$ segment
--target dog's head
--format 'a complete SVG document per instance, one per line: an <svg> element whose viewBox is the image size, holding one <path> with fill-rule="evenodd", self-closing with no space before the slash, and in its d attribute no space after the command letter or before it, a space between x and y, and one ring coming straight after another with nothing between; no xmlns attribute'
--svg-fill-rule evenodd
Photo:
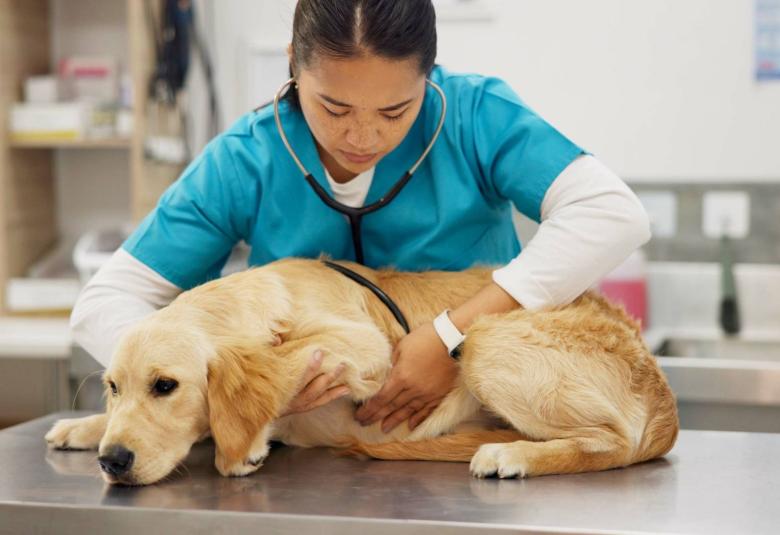
<svg viewBox="0 0 780 535"><path fill-rule="evenodd" d="M138 485L154 483L170 474L187 455L192 445L210 432L216 444L216 466L223 475L243 475L255 470L267 453L267 438L270 425L294 394L297 378L288 361L276 350L282 339L267 325L258 325L251 338L232 334L235 329L214 325L213 315L206 322L194 319L170 307L154 314L133 327L124 335L103 378L106 389L108 424L99 446L99 460L104 479L111 483Z"/></svg>
<svg viewBox="0 0 780 535"><path fill-rule="evenodd" d="M103 378L106 390L108 423L99 447L99 460L104 479L112 483L145 484L154 482L168 475L187 454L192 444L208 431L207 366L210 348L206 344L207 340L198 340L189 333L172 331L167 325L156 325L150 321L144 321L124 336Z"/></svg>

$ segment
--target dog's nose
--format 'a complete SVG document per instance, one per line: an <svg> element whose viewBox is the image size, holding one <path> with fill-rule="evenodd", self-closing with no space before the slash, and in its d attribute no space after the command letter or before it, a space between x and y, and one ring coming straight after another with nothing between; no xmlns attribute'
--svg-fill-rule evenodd
<svg viewBox="0 0 780 535"><path fill-rule="evenodd" d="M129 471L132 466L134 459L134 453L120 445L113 445L108 447L105 454L98 457L99 464L102 470L107 473L116 476L120 476Z"/></svg>

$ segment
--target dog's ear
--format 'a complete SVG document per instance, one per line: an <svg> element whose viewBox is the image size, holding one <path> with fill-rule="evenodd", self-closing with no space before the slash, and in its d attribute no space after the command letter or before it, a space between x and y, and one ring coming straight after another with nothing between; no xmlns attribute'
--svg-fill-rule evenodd
<svg viewBox="0 0 780 535"><path fill-rule="evenodd" d="M262 345L235 340L223 340L216 356L208 366L208 396L210 428L214 440L220 453L229 465L246 459L254 440L262 429L277 417L284 404L288 402L291 379L284 362L270 350Z"/></svg>

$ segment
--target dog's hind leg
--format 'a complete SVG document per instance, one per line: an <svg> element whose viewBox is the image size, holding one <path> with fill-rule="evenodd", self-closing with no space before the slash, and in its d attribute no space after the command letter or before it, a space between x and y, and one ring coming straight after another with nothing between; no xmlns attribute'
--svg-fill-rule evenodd
<svg viewBox="0 0 780 535"><path fill-rule="evenodd" d="M468 335L461 362L464 383L478 400L517 430L531 439L507 443L482 445L471 461L471 472L478 477L493 475L504 477L570 473L603 470L631 464L643 432L646 415L642 403L630 391L630 369L595 353L584 353L578 346L561 344L517 314L508 318L493 317L475 325Z"/></svg>
<svg viewBox="0 0 780 535"><path fill-rule="evenodd" d="M520 441L505 443L483 444L471 460L470 469L472 475L479 477L497 476L502 478L523 477L596 471L625 466L630 451L617 440L610 441L594 438L565 438L540 442Z"/></svg>

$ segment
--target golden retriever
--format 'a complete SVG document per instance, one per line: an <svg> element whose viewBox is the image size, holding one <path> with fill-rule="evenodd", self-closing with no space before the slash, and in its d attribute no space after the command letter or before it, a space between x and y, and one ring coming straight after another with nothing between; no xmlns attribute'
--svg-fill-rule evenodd
<svg viewBox="0 0 780 535"><path fill-rule="evenodd" d="M58 421L45 437L51 447L65 449L97 449L105 481L130 485L151 484L167 476L182 462L195 442L211 434L216 444L215 467L225 476L244 476L257 470L268 453L270 439L301 447L329 446L376 458L469 461L473 476L521 477L612 469L662 456L674 446L679 427L675 399L655 360L643 342L639 328L624 312L598 296L587 292L570 305L541 311L520 310L478 318L466 332L456 384L437 409L412 432L405 424L384 435L378 422L365 428L353 419L356 404L377 393L391 368L391 349L405 333L386 306L369 290L316 260L286 259L210 282L180 295L171 303L126 331L105 374L107 414ZM442 309L458 307L491 281L491 269L473 268L463 272L402 273L389 270L375 271L353 263L341 262L381 287L403 310L411 328L433 319ZM314 350L323 350L322 372L347 364L341 379L352 394L306 413L279 417L296 394Z"/></svg>

